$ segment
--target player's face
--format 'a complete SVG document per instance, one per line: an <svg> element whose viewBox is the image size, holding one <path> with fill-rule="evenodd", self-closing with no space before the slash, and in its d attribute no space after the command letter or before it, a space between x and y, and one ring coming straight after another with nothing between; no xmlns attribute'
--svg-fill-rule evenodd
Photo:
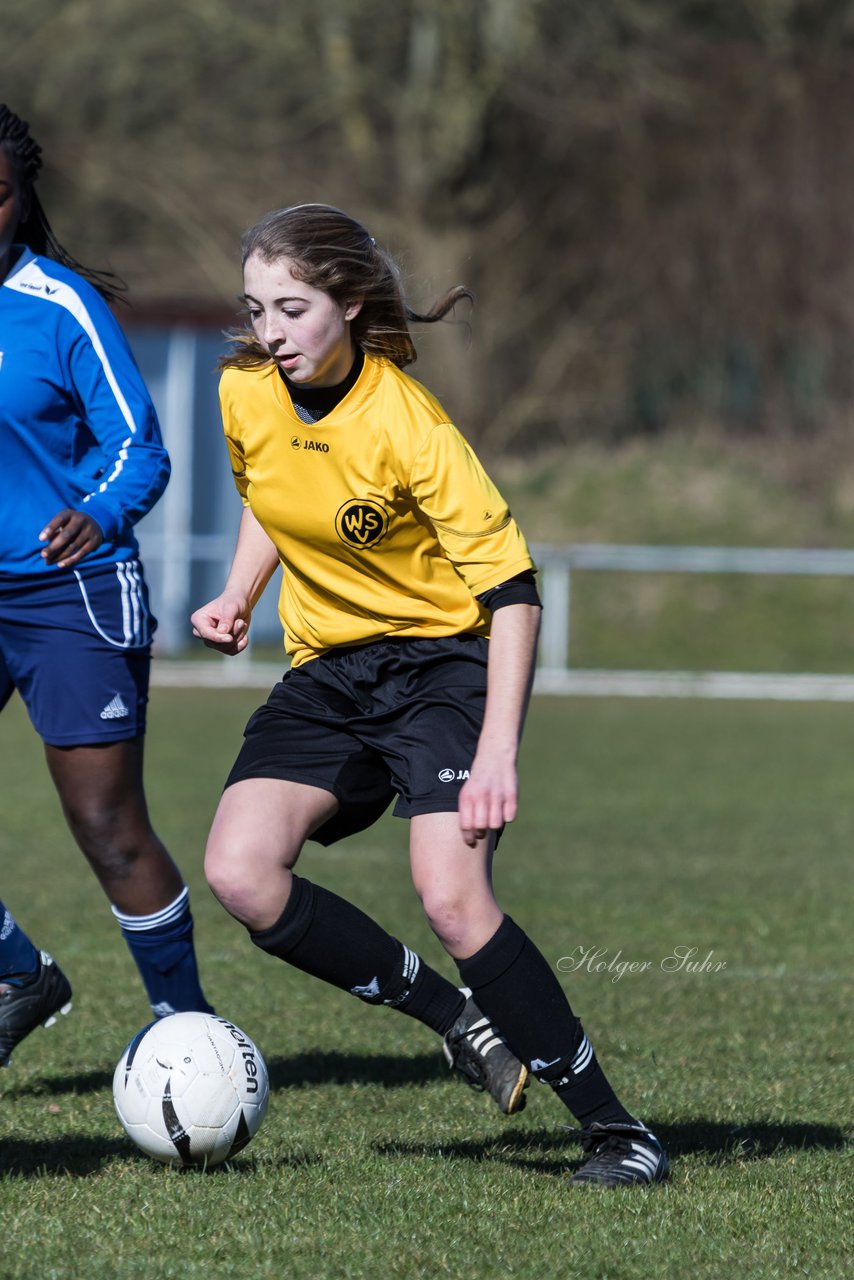
<svg viewBox="0 0 854 1280"><path fill-rule="evenodd" d="M4 147L0 145L0 279L4 278L8 270L9 251L14 242L22 214L22 196L19 182L11 159Z"/></svg>
<svg viewBox="0 0 854 1280"><path fill-rule="evenodd" d="M360 310L361 302L340 304L324 292L299 280L292 274L292 262L285 258L269 264L253 254L244 265L244 299L255 334L268 349L278 365L294 383L317 387L334 386L346 377L353 363L354 347L350 331L350 322Z"/></svg>

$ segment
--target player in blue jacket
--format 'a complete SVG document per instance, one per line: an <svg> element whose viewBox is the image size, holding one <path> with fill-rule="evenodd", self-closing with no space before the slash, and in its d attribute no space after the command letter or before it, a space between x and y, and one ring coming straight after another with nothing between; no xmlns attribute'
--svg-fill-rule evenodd
<svg viewBox="0 0 854 1280"><path fill-rule="evenodd" d="M132 527L161 497L170 471L153 405L123 335L104 300L114 301L115 279L79 266L56 241L33 186L41 165L40 152L24 121L0 104L0 709L17 688L45 745L47 763L72 834L98 877L136 962L156 1017L179 1010L209 1009L198 978L187 889L180 872L150 825L143 788L143 744L152 634L155 626ZM0 1066L26 1034L70 1009L71 987L52 957L35 946L0 901Z"/></svg>

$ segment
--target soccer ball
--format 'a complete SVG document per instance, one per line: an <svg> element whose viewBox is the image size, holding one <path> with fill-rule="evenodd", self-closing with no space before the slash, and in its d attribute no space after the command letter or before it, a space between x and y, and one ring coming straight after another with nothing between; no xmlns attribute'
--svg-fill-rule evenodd
<svg viewBox="0 0 854 1280"><path fill-rule="evenodd" d="M169 1015L142 1028L127 1046L114 1070L113 1093L117 1115L126 1133L143 1152L170 1165L211 1167L225 1161L246 1146L257 1131L266 1111L269 1096L267 1068L255 1044L242 1030L224 1018L200 1012L183 1012Z"/></svg>

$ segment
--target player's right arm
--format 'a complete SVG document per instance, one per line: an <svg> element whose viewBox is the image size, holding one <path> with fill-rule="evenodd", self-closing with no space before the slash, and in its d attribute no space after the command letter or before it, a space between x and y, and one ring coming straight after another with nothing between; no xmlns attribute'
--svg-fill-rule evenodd
<svg viewBox="0 0 854 1280"><path fill-rule="evenodd" d="M61 314L63 348L60 357L68 400L75 405L96 443L99 462L96 476L89 469L95 465L87 456L77 468L79 484L94 481L90 492L54 517L43 531L46 560L64 567L77 562L96 547L91 545L94 532L85 521L69 521L74 511L90 518L105 541L118 542L129 537L133 526L150 511L163 492L169 479L170 465L152 400L123 332L104 301L82 281L73 288L55 280L57 298L64 301ZM77 434L67 450L78 451L80 438Z"/></svg>
<svg viewBox="0 0 854 1280"><path fill-rule="evenodd" d="M265 589L279 562L276 548L247 505L243 511L233 562L224 589L220 595L194 612L191 617L193 634L208 646L226 655L235 655L246 648L252 610Z"/></svg>

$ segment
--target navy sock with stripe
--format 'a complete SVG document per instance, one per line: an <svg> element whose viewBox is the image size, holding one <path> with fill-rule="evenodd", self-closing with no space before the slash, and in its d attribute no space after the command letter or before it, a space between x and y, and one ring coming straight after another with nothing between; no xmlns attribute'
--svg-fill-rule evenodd
<svg viewBox="0 0 854 1280"><path fill-rule="evenodd" d="M0 982L13 986L20 985L19 980L31 978L39 970L40 953L3 904L0 900Z"/></svg>
<svg viewBox="0 0 854 1280"><path fill-rule="evenodd" d="M173 902L158 912L143 916L132 916L111 907L139 971L155 1016L161 1017L174 1012L191 1011L214 1012L201 988L193 940L193 923L189 903L189 890L185 887Z"/></svg>

